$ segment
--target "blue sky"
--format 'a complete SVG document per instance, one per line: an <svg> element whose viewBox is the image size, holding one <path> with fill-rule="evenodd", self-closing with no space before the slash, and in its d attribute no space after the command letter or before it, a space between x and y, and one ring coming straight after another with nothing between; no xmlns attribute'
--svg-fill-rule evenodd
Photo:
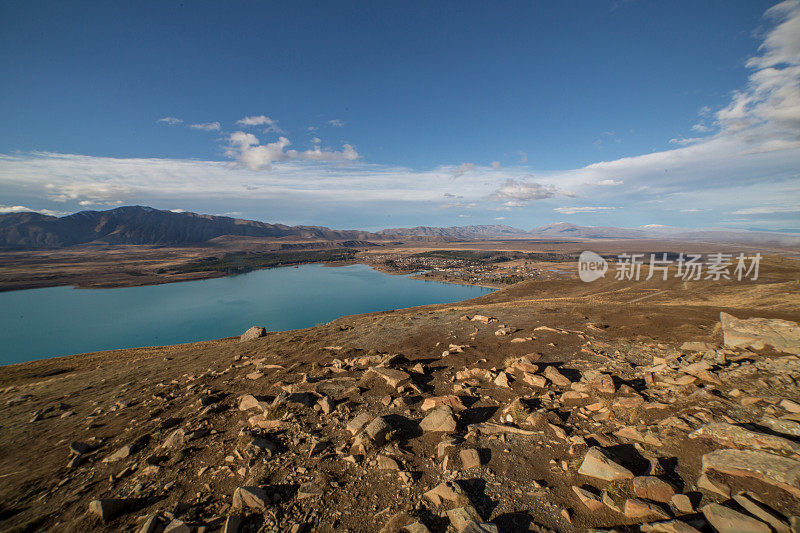
<svg viewBox="0 0 800 533"><path fill-rule="evenodd" d="M140 204L282 222L372 229L414 225L508 224L527 228L555 221L633 227L651 224L800 231L800 5L796 2L592 1L583 2L215 3L3 2L0 10L0 212L34 209L57 213Z"/></svg>

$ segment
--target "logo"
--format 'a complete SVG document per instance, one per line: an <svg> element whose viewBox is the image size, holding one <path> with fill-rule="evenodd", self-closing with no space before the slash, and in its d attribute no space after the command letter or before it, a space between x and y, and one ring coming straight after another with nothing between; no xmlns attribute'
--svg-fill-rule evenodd
<svg viewBox="0 0 800 533"><path fill-rule="evenodd" d="M605 259L596 253L591 251L584 251L579 255L578 268L580 279L585 282L591 282L605 276L608 269L608 264Z"/></svg>

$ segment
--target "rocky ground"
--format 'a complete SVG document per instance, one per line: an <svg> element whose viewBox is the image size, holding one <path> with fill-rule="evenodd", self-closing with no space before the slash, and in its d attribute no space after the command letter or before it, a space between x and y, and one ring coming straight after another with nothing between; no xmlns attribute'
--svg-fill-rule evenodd
<svg viewBox="0 0 800 533"><path fill-rule="evenodd" d="M800 268L795 260L772 258L764 262L759 282L706 282L528 281L472 301L348 317L307 330L265 333L256 327L241 338L175 346L103 352L7 366L0 373L0 520L1 531L286 531L417 532L546 531L800 531L800 498Z"/></svg>

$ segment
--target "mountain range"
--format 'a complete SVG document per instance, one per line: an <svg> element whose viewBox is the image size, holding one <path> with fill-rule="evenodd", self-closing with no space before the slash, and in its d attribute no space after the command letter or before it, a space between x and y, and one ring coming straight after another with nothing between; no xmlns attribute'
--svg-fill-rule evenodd
<svg viewBox="0 0 800 533"><path fill-rule="evenodd" d="M375 239L375 234L362 231L338 231L323 227L309 226L290 226L218 216L160 210L141 206L127 206L104 211L84 211L62 217L55 217L33 212L25 212L0 215L0 248L53 248L90 243L149 245L175 245L205 242L226 235L271 238L293 237L303 239L334 240L350 240Z"/></svg>
<svg viewBox="0 0 800 533"><path fill-rule="evenodd" d="M104 211L84 211L62 217L56 217L33 212L25 212L0 215L0 248L23 249L56 248L89 243L149 245L179 245L205 242L218 237L229 235L278 239L287 238L334 241L349 240L383 240L400 238L418 240L538 239L579 240L604 239L658 239L800 246L800 235L796 234L722 229L694 230L653 225L639 228L620 228L596 226L580 226L563 222L555 223L527 230L504 225L475 225L471 226L395 228L382 230L375 233L358 230L337 230L316 226L291 226L219 216L167 211L141 206L127 206Z"/></svg>

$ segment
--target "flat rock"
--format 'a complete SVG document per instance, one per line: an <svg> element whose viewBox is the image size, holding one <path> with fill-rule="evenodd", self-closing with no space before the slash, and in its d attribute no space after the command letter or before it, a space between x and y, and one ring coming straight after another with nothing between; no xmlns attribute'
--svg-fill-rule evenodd
<svg viewBox="0 0 800 533"><path fill-rule="evenodd" d="M466 408L460 398L454 395L443 395L445 396L429 397L424 400L421 406L421 411L428 411L440 405L446 405L450 407L455 411L462 411Z"/></svg>
<svg viewBox="0 0 800 533"><path fill-rule="evenodd" d="M587 476L608 481L614 481L628 479L635 477L631 471L608 458L600 448L594 446L588 450L580 467L578 473Z"/></svg>
<svg viewBox="0 0 800 533"><path fill-rule="evenodd" d="M384 417L377 417L364 427L364 432L373 443L378 446L382 446L386 441L386 437L391 430L391 427Z"/></svg>
<svg viewBox="0 0 800 533"><path fill-rule="evenodd" d="M656 506L634 498L630 498L626 500L623 511L626 517L635 520L653 520L651 519L665 520L671 517L663 511L663 510Z"/></svg>
<svg viewBox="0 0 800 533"><path fill-rule="evenodd" d="M684 522L677 520L665 520L667 521L651 522L653 523L642 524L640 530L644 533L700 533L699 530Z"/></svg>
<svg viewBox="0 0 800 533"><path fill-rule="evenodd" d="M791 533L789 524L783 520L781 516L749 492L737 493L733 498L736 502L750 514L766 523L777 533Z"/></svg>
<svg viewBox="0 0 800 533"><path fill-rule="evenodd" d="M466 503L472 504L468 497L459 484L449 481L440 484L422 495L436 506L440 505L444 502L450 502L462 505Z"/></svg>
<svg viewBox="0 0 800 533"><path fill-rule="evenodd" d="M741 513L723 505L714 503L705 506L701 510L707 521L720 533L770 533L772 531L768 525L756 519Z"/></svg>
<svg viewBox="0 0 800 533"><path fill-rule="evenodd" d="M693 506L689 497L683 494L675 494L671 499L672 505L679 511L683 513L690 513L694 512Z"/></svg>
<svg viewBox="0 0 800 533"><path fill-rule="evenodd" d="M453 411L448 405L440 405L430 411L428 415L420 422L420 427L423 431L430 432L451 432L455 431L457 423L453 415Z"/></svg>
<svg viewBox="0 0 800 533"><path fill-rule="evenodd" d="M561 387L569 387L572 383L567 377L562 374L553 366L547 366L543 372L544 376L548 379L555 385Z"/></svg>
<svg viewBox="0 0 800 533"><path fill-rule="evenodd" d="M702 472L712 470L728 475L754 478L783 489L800 499L800 461L793 459L779 456L765 451L724 449L705 454L702 459Z"/></svg>
<svg viewBox="0 0 800 533"><path fill-rule="evenodd" d="M266 336L266 329L263 327L253 326L240 335L239 341L242 342L250 341L258 338Z"/></svg>
<svg viewBox="0 0 800 533"><path fill-rule="evenodd" d="M689 438L709 438L725 446L747 448L772 450L792 453L800 456L800 445L783 437L752 431L742 427L726 423L711 423L689 434Z"/></svg>
<svg viewBox="0 0 800 533"><path fill-rule="evenodd" d="M372 367L368 371L380 377L390 386L396 388L410 381L411 376L407 373L399 370L383 367Z"/></svg>
<svg viewBox="0 0 800 533"><path fill-rule="evenodd" d="M720 316L724 337L724 345L731 347L751 347L759 350L765 345L770 345L778 351L800 355L800 326L794 322L778 319L755 318L749 319L739 319L721 311Z"/></svg>
<svg viewBox="0 0 800 533"><path fill-rule="evenodd" d="M669 503L675 494L675 490L673 486L667 482L655 476L638 476L633 478L633 487L634 493L637 497L658 502L665 503Z"/></svg>

